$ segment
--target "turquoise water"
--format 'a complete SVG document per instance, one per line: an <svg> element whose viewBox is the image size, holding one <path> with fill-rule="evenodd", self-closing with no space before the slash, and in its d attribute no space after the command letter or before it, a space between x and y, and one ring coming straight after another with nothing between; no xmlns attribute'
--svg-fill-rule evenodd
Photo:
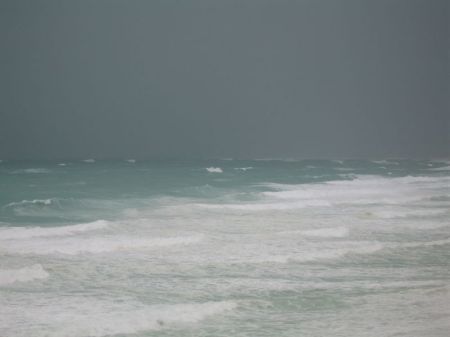
<svg viewBox="0 0 450 337"><path fill-rule="evenodd" d="M375 336L448 336L450 327L450 162L444 161L381 160L376 161L352 160L296 160L100 161L0 162L0 336L9 336Z"/></svg>

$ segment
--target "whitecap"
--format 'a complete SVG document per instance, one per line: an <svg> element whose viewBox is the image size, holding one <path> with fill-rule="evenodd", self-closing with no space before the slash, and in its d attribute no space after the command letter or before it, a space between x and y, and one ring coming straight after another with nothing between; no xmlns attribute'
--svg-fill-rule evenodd
<svg viewBox="0 0 450 337"><path fill-rule="evenodd" d="M46 279L49 275L40 264L34 264L34 265L17 269L0 269L0 286L10 284L17 282L26 282L38 279Z"/></svg>
<svg viewBox="0 0 450 337"><path fill-rule="evenodd" d="M95 161L95 159L86 159L84 160L83 161L83 162L88 163L94 163Z"/></svg>
<svg viewBox="0 0 450 337"><path fill-rule="evenodd" d="M303 236L314 237L321 237L325 238L329 237L334 238L341 238L345 237L349 235L349 229L345 227L335 227L331 228L323 228L307 230L289 231L280 232L280 234L289 234L287 235L298 234Z"/></svg>
<svg viewBox="0 0 450 337"><path fill-rule="evenodd" d="M127 159L126 161L129 163L134 163L132 164L136 163L136 160L134 159Z"/></svg>
<svg viewBox="0 0 450 337"><path fill-rule="evenodd" d="M246 171L249 170L253 169L253 167L239 167L237 168L233 168L236 170Z"/></svg>
<svg viewBox="0 0 450 337"><path fill-rule="evenodd" d="M205 169L207 170L207 171L211 173L223 173L223 170L219 167L209 167Z"/></svg>

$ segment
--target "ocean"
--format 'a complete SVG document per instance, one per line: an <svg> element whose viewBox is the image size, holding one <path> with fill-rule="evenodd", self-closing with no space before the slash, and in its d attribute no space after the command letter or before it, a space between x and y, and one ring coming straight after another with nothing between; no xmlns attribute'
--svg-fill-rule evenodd
<svg viewBox="0 0 450 337"><path fill-rule="evenodd" d="M4 161L0 163L0 336L62 336L75 337L98 336L234 336L381 337L394 336L417 337L448 337L450 329L450 161L421 160L241 160L225 159L203 160L92 160L81 161Z"/></svg>

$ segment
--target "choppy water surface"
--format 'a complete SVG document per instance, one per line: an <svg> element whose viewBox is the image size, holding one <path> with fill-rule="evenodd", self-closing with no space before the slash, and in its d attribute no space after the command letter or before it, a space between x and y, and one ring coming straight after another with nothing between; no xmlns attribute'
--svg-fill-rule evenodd
<svg viewBox="0 0 450 337"><path fill-rule="evenodd" d="M76 162L0 162L0 336L325 336L449 336L450 326L450 163L445 161L416 161L404 160L348 161L207 160L191 162L169 161L85 161Z"/></svg>

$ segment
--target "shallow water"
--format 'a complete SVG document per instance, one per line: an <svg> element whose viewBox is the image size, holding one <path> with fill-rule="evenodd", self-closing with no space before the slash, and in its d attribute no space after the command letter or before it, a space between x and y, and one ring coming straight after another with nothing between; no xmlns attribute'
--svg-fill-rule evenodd
<svg viewBox="0 0 450 337"><path fill-rule="evenodd" d="M0 336L278 336L447 336L450 329L450 172L448 161L379 160L375 161L277 160L119 161L88 160L75 162L0 162Z"/></svg>

